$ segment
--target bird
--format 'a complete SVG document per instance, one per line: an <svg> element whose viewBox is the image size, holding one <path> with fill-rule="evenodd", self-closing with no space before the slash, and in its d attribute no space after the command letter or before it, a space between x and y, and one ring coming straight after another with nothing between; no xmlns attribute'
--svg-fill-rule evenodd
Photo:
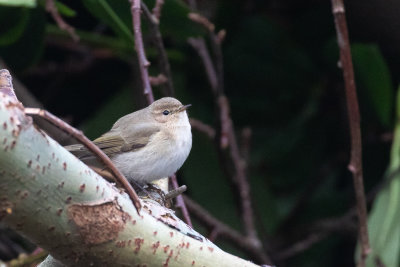
<svg viewBox="0 0 400 267"><path fill-rule="evenodd" d="M172 175L181 167L189 155L192 145L192 138L191 127L186 110L192 105L184 105L177 99L170 97L165 97L155 101L147 107L124 116L117 120L109 131L105 133L93 141L111 160L116 167L122 172L129 182L141 185ZM93 154L86 149L81 143L64 147L81 160L89 165L95 166L99 166L99 163Z"/></svg>

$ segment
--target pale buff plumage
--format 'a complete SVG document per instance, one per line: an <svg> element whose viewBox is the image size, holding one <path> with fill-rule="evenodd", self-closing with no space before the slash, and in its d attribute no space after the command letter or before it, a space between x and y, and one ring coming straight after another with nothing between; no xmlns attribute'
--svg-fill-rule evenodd
<svg viewBox="0 0 400 267"><path fill-rule="evenodd" d="M191 149L192 143L191 127L188 118L186 110L188 106L184 106L177 100L170 97L166 97L156 101L149 106L141 110L136 111L121 118L115 123L110 131L93 141L97 145L108 155L119 170L126 176L128 180L132 180L142 184L165 177L169 176L176 172L182 165L188 156ZM88 164L93 164L94 156L81 145L73 145L66 148Z"/></svg>

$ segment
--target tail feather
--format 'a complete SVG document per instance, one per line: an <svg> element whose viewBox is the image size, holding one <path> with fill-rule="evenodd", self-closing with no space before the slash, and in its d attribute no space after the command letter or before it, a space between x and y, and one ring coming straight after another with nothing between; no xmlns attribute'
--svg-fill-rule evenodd
<svg viewBox="0 0 400 267"><path fill-rule="evenodd" d="M103 164L98 161L97 157L96 157L89 151L88 151L86 147L81 144L73 144L75 145L70 145L63 147L66 149L78 158L85 163L90 166L98 167L99 168L103 168Z"/></svg>
<svg viewBox="0 0 400 267"><path fill-rule="evenodd" d="M75 145L70 145L63 147L66 149L77 157L82 160L86 159L93 158L93 154L89 151L86 148L86 147L81 144L73 144Z"/></svg>

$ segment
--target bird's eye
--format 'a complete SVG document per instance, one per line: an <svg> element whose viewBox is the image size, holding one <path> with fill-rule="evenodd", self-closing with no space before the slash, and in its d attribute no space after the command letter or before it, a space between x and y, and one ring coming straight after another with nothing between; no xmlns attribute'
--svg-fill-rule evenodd
<svg viewBox="0 0 400 267"><path fill-rule="evenodd" d="M168 110L164 110L163 113L163 115L169 115L170 113Z"/></svg>

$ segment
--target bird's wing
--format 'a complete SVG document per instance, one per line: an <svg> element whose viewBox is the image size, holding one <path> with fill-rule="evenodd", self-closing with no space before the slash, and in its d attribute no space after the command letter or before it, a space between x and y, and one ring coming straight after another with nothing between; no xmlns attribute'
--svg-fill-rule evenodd
<svg viewBox="0 0 400 267"><path fill-rule="evenodd" d="M154 134L160 131L159 127L155 126L151 124L144 123L144 124L135 125L135 127L129 127L129 125L124 125L117 128L119 129L114 128L109 132L94 140L93 142L100 148L110 157L111 157L122 152L136 151L146 146Z"/></svg>

